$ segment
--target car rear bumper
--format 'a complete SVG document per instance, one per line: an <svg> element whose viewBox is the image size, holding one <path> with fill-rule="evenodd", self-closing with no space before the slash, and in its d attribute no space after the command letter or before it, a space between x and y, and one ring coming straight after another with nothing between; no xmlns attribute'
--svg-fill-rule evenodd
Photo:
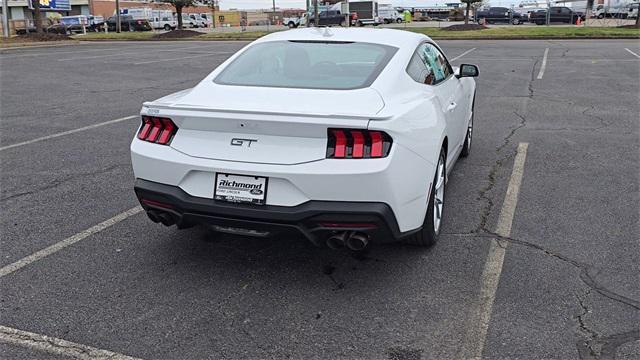
<svg viewBox="0 0 640 360"><path fill-rule="evenodd" d="M322 245L331 234L344 231L356 231L366 233L371 237L372 242L385 243L398 241L421 229L401 232L393 212L387 204L376 202L309 201L296 206L256 205L238 204L191 196L178 187L137 179L134 188L139 201L147 213L151 213L151 218L160 214L171 216L171 222L181 227L187 227L199 224L213 225L228 230L244 230L247 235L257 234L300 233L316 245Z"/></svg>

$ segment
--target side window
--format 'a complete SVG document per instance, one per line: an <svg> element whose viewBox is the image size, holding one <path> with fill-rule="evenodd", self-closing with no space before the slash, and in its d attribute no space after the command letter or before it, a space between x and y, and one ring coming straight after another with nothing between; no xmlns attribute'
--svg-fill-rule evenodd
<svg viewBox="0 0 640 360"><path fill-rule="evenodd" d="M422 53L424 52L424 48L426 44L422 44L417 48L408 65L407 70L408 75L416 81L422 84L432 85L434 79L432 70L427 63L423 60Z"/></svg>
<svg viewBox="0 0 640 360"><path fill-rule="evenodd" d="M449 77L452 72L450 66L442 53L433 45L433 44L425 43L422 54L423 60L432 70L434 76L433 85L437 84L443 81Z"/></svg>
<svg viewBox="0 0 640 360"><path fill-rule="evenodd" d="M418 47L407 68L407 72L415 81L429 85L435 85L447 79L452 73L451 68L443 54L432 44L428 43L424 43Z"/></svg>

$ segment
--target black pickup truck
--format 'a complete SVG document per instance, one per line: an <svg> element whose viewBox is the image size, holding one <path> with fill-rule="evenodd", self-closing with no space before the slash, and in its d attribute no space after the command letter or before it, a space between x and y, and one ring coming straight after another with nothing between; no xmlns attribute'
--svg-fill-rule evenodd
<svg viewBox="0 0 640 360"><path fill-rule="evenodd" d="M344 15L340 11L336 10L327 10L319 12L319 26L334 26L332 25L346 26L346 20ZM310 15L308 20L311 26L315 26L315 18L312 12Z"/></svg>
<svg viewBox="0 0 640 360"><path fill-rule="evenodd" d="M504 23L516 25L522 24L526 19L523 15L508 8L504 7L490 7L490 8L482 10L477 11L475 15L475 20L480 24L486 23L490 24L497 23Z"/></svg>
<svg viewBox="0 0 640 360"><path fill-rule="evenodd" d="M567 7L549 7L549 23L559 23L576 24L579 18L582 22L586 19L585 15L581 12L577 12ZM530 13L530 21L538 25L543 25L547 23L547 10L540 10L535 12Z"/></svg>

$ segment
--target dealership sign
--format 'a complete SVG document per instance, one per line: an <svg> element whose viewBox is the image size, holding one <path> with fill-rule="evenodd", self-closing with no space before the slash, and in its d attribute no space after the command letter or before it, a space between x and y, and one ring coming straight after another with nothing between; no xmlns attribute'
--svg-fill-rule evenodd
<svg viewBox="0 0 640 360"><path fill-rule="evenodd" d="M40 0L40 9L44 10L59 11L70 11L71 7L70 0ZM33 8L32 5L31 8Z"/></svg>

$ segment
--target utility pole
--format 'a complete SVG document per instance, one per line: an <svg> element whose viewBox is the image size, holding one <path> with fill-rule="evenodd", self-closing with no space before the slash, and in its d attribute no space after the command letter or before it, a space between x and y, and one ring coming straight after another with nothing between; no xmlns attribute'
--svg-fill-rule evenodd
<svg viewBox="0 0 640 360"><path fill-rule="evenodd" d="M275 14L276 10L276 1L274 0L272 0L272 5L273 11Z"/></svg>
<svg viewBox="0 0 640 360"><path fill-rule="evenodd" d="M344 12L346 13L345 18L346 16L346 27L351 27L351 17L349 5L349 0L344 0Z"/></svg>
<svg viewBox="0 0 640 360"><path fill-rule="evenodd" d="M116 0L116 32L119 33L121 32L121 24L120 9L120 5L119 0Z"/></svg>
<svg viewBox="0 0 640 360"><path fill-rule="evenodd" d="M2 21L4 37L7 38L10 36L9 31L10 31L9 27L8 16L9 9L8 8L8 0L2 0Z"/></svg>
<svg viewBox="0 0 640 360"><path fill-rule="evenodd" d="M306 0L306 11L305 13L306 17L306 21L305 26L308 27L310 26L309 16L310 10L310 0Z"/></svg>
<svg viewBox="0 0 640 360"><path fill-rule="evenodd" d="M319 0L315 0L315 6L314 10L315 16L314 14L315 19L314 26L317 27L319 26L319 3L318 5Z"/></svg>

